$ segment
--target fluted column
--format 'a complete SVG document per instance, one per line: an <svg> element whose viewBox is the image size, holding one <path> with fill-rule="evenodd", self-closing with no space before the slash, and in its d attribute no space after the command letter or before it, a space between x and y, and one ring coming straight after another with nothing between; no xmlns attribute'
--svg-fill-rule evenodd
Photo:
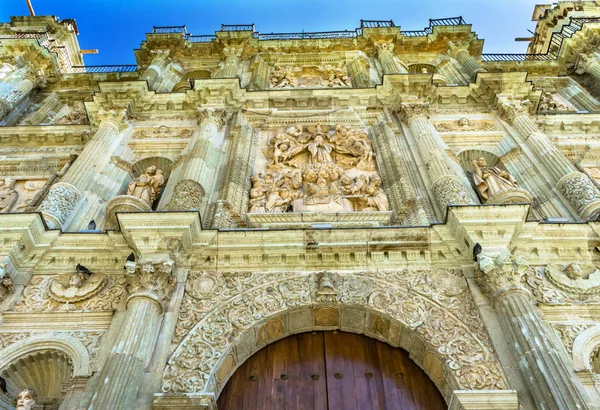
<svg viewBox="0 0 600 410"><path fill-rule="evenodd" d="M437 65L437 72L434 76L434 80L436 77L440 77L448 84L464 84L465 82L463 75L457 67L457 65L453 59L448 58L443 61Z"/></svg>
<svg viewBox="0 0 600 410"><path fill-rule="evenodd" d="M213 228L233 228L245 225L245 219L248 209L249 192L251 185L251 178L254 168L256 149L258 141L258 132L249 125L242 116L238 113L235 126L231 133L227 159L225 165L224 175L220 189L217 202L211 205L213 214L212 223Z"/></svg>
<svg viewBox="0 0 600 410"><path fill-rule="evenodd" d="M377 51L377 55L378 59L381 64L382 68L384 74L390 74L407 73L407 70L401 65L397 61L393 54L394 44L388 43L375 44Z"/></svg>
<svg viewBox="0 0 600 410"><path fill-rule="evenodd" d="M176 280L172 273L173 269L173 263L169 257L165 255L152 256L142 257L139 263L127 262L128 285L129 295L126 313L121 330L102 368L98 383L89 406L88 410L121 409L133 409L144 373L145 368L149 362L158 336L163 309L175 286Z"/></svg>
<svg viewBox="0 0 600 410"><path fill-rule="evenodd" d="M449 45L450 49L448 53L449 55L457 60L462 67L466 74L469 79L473 79L478 72L486 72L475 58L471 56L468 50L468 45L455 43L450 43Z"/></svg>
<svg viewBox="0 0 600 410"><path fill-rule="evenodd" d="M26 116L22 123L25 125L38 125L54 117L54 116L60 109L63 105L55 92L52 92L37 106L33 112Z"/></svg>
<svg viewBox="0 0 600 410"><path fill-rule="evenodd" d="M220 153L219 149L223 141L222 133L219 132L226 122L226 112L209 109L198 109L198 123L186 148L173 166L168 184L163 195L159 209L172 210L199 210L205 195L211 191L214 185L215 173Z"/></svg>
<svg viewBox="0 0 600 410"><path fill-rule="evenodd" d="M429 222L427 216L424 212L423 208L417 206L417 197L416 192L411 180L399 143L398 138L393 131L383 120L372 126L369 136L375 152L377 153L376 158L379 173L382 179L384 189L387 195L390 205L391 210L394 211L394 216L397 223L401 224L405 224L410 221L414 225L427 225Z"/></svg>
<svg viewBox="0 0 600 410"><path fill-rule="evenodd" d="M0 92L0 119L4 117L26 97L35 87L45 84L45 79L32 72L29 68L24 67L11 73L5 80Z"/></svg>
<svg viewBox="0 0 600 410"><path fill-rule="evenodd" d="M549 175L558 189L577 211L583 220L596 218L600 213L600 192L588 177L577 169L555 145L537 126L534 120L529 114L527 104L519 102L508 102L501 105L501 112L506 120L515 127L515 128L524 139L524 144L530 148L547 170Z"/></svg>
<svg viewBox="0 0 600 410"><path fill-rule="evenodd" d="M594 80L598 85L600 82L600 53L596 52L592 52L592 53L580 55L577 63L577 67L576 72L579 74L588 73Z"/></svg>
<svg viewBox="0 0 600 410"><path fill-rule="evenodd" d="M183 69L179 64L175 63L170 63L164 71L164 74L160 83L156 85L156 92L171 92L176 84L180 81L183 75Z"/></svg>
<svg viewBox="0 0 600 410"><path fill-rule="evenodd" d="M39 207L49 227L53 229L61 227L82 198L82 193L94 185L94 174L101 172L110 161L111 157L122 141L118 138L121 128L125 126L126 111L122 111L101 111L97 114L101 120L99 127L94 136L87 144L77 159L68 170L60 182L52 186L46 198Z"/></svg>
<svg viewBox="0 0 600 410"><path fill-rule="evenodd" d="M263 90L268 88L268 83L269 67L267 63L263 59L259 54L255 58L252 69L251 90Z"/></svg>
<svg viewBox="0 0 600 410"><path fill-rule="evenodd" d="M169 63L169 54L170 50L154 50L150 52L155 55L150 65L141 75L140 79L148 81L148 85L149 89L155 89L159 85L162 78L163 73L165 69Z"/></svg>
<svg viewBox="0 0 600 410"><path fill-rule="evenodd" d="M223 53L225 57L222 68L216 73L215 78L232 78L237 76L238 72L238 68L240 57L244 49L240 47L234 47L230 46L223 49Z"/></svg>
<svg viewBox="0 0 600 410"><path fill-rule="evenodd" d="M586 90L579 85L576 81L569 77L566 77L564 86L558 89L559 94L563 97L579 110L585 110L594 113L600 112L600 103Z"/></svg>
<svg viewBox="0 0 600 410"><path fill-rule="evenodd" d="M510 351L539 410L563 410L588 409L582 385L575 373L571 362L562 358L560 343L546 323L538 314L530 293L523 284L523 276L528 267L527 261L521 257L512 260L507 252L481 253L478 258L480 272L477 278L478 284L491 299L509 343L514 348Z"/></svg>
<svg viewBox="0 0 600 410"><path fill-rule="evenodd" d="M429 109L427 104L404 104L400 113L402 121L407 123L415 140L420 156L423 160L431 182L431 187L442 214L446 214L448 206L452 204L474 204L475 202L463 184L464 175L459 175L450 163L450 159L442 146L440 137L436 134L428 120L429 116Z"/></svg>
<svg viewBox="0 0 600 410"><path fill-rule="evenodd" d="M352 83L353 87L368 87L372 85L371 79L370 78L368 62L359 54L354 60L348 63L347 67Z"/></svg>

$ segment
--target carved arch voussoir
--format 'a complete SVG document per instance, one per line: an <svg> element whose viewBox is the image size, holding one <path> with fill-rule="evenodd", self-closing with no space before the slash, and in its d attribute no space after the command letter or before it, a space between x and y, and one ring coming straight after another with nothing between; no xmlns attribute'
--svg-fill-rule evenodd
<svg viewBox="0 0 600 410"><path fill-rule="evenodd" d="M330 290L325 294L319 293L320 279L324 276L306 272L283 275L273 275L275 280L257 285L218 302L191 329L176 348L165 369L162 390L165 394L218 394L234 371L252 354L268 344L292 334L315 330L337 329L369 336L407 350L415 362L422 367L448 400L453 389L507 389L507 383L460 271L434 272L426 270L375 272L337 274L335 294ZM214 298L224 293L215 292Z"/></svg>

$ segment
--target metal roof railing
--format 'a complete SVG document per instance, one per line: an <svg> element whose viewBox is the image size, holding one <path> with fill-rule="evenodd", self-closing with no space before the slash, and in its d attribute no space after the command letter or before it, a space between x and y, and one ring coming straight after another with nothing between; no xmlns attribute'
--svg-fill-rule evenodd
<svg viewBox="0 0 600 410"><path fill-rule="evenodd" d="M121 73L136 72L138 69L138 65L107 65L85 66L73 66L71 73Z"/></svg>

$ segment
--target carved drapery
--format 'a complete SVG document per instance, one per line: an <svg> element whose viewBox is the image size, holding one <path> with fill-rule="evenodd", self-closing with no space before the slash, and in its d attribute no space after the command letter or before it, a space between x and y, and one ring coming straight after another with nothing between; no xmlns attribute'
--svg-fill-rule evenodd
<svg viewBox="0 0 600 410"><path fill-rule="evenodd" d="M282 272L270 275L244 273L216 274L200 273L189 278L174 342L179 343L172 356L164 373L162 390L168 394L189 393L217 393L219 382L228 375L219 369L220 362L231 348L244 338L246 332L276 316L291 309L298 310L314 304L315 326L340 327L339 310L347 306L358 309L368 309L377 314L381 314L413 332L442 357L449 372L447 387L454 386L467 389L504 389L507 385L497 363L483 324L469 295L466 284L459 271L448 270L443 272L416 270L365 272L354 274L323 274ZM267 341L257 341L258 346L250 349L247 354ZM380 328L381 337L386 338L388 334ZM367 331L358 325L357 332ZM318 303L328 303L324 308Z"/></svg>
<svg viewBox="0 0 600 410"><path fill-rule="evenodd" d="M589 408L584 395L582 386L575 373L571 362L564 360L559 351L558 340L547 324L538 314L530 293L524 285L524 276L529 267L527 261L521 257L512 259L509 253L481 253L478 257L479 270L476 275L476 281L482 289L493 301L494 307L499 317L502 327L506 332L509 344L515 348L510 350L529 390L539 409L585 409Z"/></svg>
<svg viewBox="0 0 600 410"><path fill-rule="evenodd" d="M127 300L127 309L121 332L119 332L112 349L101 371L100 378L102 382L97 385L91 400L90 407L101 409L134 408L135 403L144 371L151 357L159 330L161 316L168 300L175 287L175 278L173 274L173 261L165 256L143 258L140 263L132 262L127 262L126 266L127 274L127 285L130 295Z"/></svg>
<svg viewBox="0 0 600 410"><path fill-rule="evenodd" d="M501 104L501 111L507 121L512 124L524 139L524 143L536 154L539 160L545 167L557 188L578 212L581 218L585 220L596 218L600 212L600 191L586 175L578 170L543 132L539 130L534 120L529 114L529 101L522 102L514 101Z"/></svg>
<svg viewBox="0 0 600 410"><path fill-rule="evenodd" d="M429 121L429 108L427 104L404 104L399 114L402 121L407 123L415 140L419 153L425 164L432 185L432 190L442 215L446 214L448 205L455 204L474 204L473 200L462 181L463 176L456 173L454 168L450 163L450 159L441 145L441 138L435 134Z"/></svg>

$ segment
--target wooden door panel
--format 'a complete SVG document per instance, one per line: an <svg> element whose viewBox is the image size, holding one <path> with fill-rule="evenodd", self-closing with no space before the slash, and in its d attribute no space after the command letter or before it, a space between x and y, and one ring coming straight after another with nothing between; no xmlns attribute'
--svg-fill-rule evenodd
<svg viewBox="0 0 600 410"><path fill-rule="evenodd" d="M288 337L266 347L251 357L236 371L223 390L218 401L218 410L282 410L367 410L371 409L394 410L443 410L446 406L439 392L421 369L411 360L406 352L361 335L338 332L313 332Z"/></svg>

